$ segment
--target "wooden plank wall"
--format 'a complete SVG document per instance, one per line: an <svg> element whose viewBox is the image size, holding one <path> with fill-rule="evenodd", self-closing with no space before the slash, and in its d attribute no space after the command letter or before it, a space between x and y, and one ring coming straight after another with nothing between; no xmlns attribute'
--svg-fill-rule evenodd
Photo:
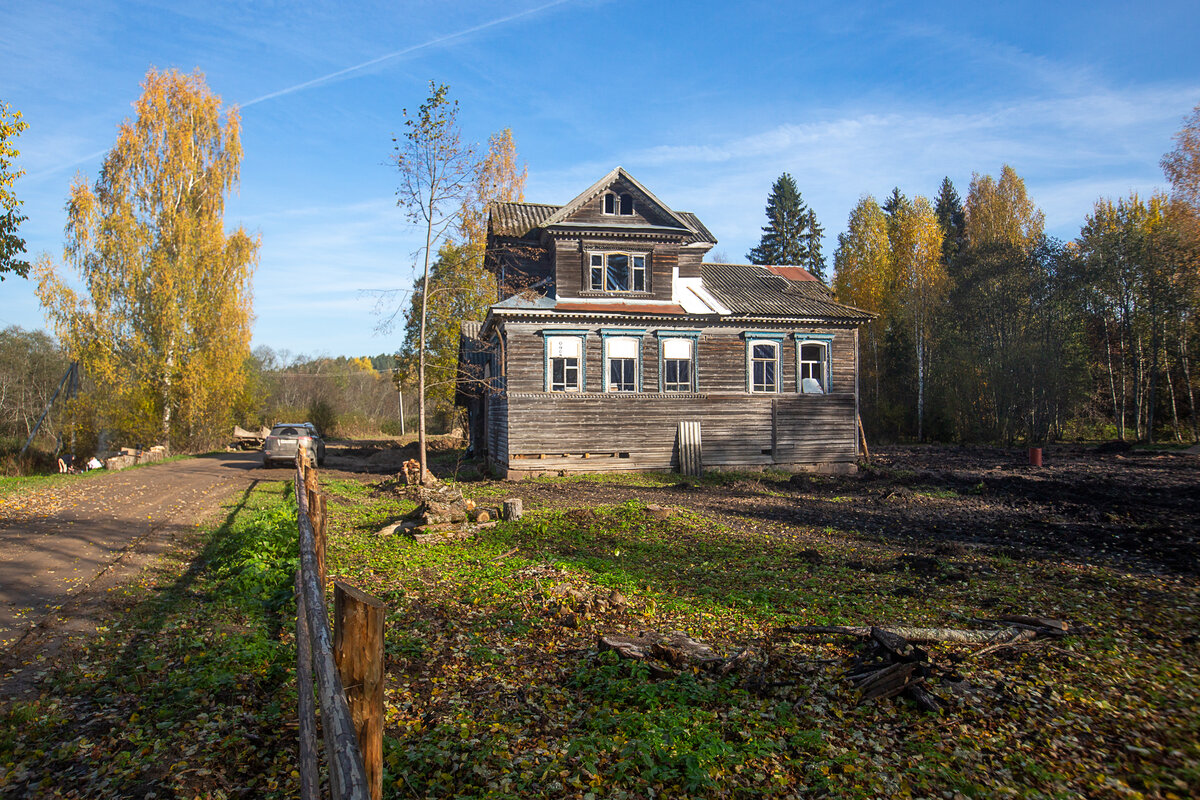
<svg viewBox="0 0 1200 800"><path fill-rule="evenodd" d="M633 394L603 394L600 325L563 321L553 327L588 331L585 350L586 394L544 393L544 351L541 324L506 323L508 393L492 399L489 435L490 456L494 465L513 471L597 471L627 469L672 469L678 466L677 428L681 420L701 422L704 464L709 467L748 467L852 464L856 456L854 330L805 328L802 332L833 333L833 393L826 395L796 394L795 341L791 336L781 341L783 389L779 394L753 394L746 392L746 343L736 326L705 327L697 344L699 391L694 394L658 394L658 328L648 326L642 340L642 392Z"/></svg>
<svg viewBox="0 0 1200 800"><path fill-rule="evenodd" d="M697 347L697 376L699 392L745 392L747 387L746 366L746 342L741 336L741 327L703 328ZM544 390L544 343L540 324L507 323L508 390L512 393L540 392ZM855 334L854 330L807 328L803 332L834 333L831 356L832 394L855 393ZM590 392L602 391L601 330L619 326L564 322L544 327L587 331L585 354L586 389ZM658 392L658 329L672 330L679 329L695 330L699 327L681 322L676 324L654 325L638 329L645 331L642 341L642 384L644 392ZM782 342L782 379L781 394L795 393L797 389L795 348L797 343L790 336Z"/></svg>
<svg viewBox="0 0 1200 800"><path fill-rule="evenodd" d="M511 471L675 469L679 463L677 440L678 422L687 420L701 423L704 467L762 467L775 465L848 464L855 460L853 395L795 395L787 398L762 395L573 395L541 393L509 397L508 423L512 448L507 467Z"/></svg>
<svg viewBox="0 0 1200 800"><path fill-rule="evenodd" d="M507 464L509 457L509 429L508 398L503 395L492 395L488 402L487 439L489 464L495 467L504 468Z"/></svg>

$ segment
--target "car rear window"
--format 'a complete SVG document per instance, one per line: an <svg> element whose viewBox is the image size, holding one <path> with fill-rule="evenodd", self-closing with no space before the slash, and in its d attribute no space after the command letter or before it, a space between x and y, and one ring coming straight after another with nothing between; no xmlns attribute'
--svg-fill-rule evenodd
<svg viewBox="0 0 1200 800"><path fill-rule="evenodd" d="M276 436L296 436L300 433L298 429L294 427L278 427L273 429L271 435Z"/></svg>

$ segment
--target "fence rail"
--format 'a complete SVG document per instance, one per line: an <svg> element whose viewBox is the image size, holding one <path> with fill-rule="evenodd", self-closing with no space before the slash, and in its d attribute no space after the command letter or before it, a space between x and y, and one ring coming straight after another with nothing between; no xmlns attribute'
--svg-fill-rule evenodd
<svg viewBox="0 0 1200 800"><path fill-rule="evenodd" d="M296 460L295 494L297 499L300 566L296 578L297 610L297 681L299 724L299 768L302 800L317 800L322 797L317 746L317 711L319 706L331 800L379 800L382 792L382 742L383 606L380 601L343 584L338 584L338 630L332 634L323 593L326 585L325 542L327 521L324 497L320 494L316 470L301 447Z"/></svg>

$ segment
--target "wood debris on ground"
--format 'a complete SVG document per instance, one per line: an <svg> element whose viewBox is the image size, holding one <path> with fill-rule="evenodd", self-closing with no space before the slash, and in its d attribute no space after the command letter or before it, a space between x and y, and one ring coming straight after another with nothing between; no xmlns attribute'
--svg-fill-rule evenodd
<svg viewBox="0 0 1200 800"><path fill-rule="evenodd" d="M928 688L933 679L960 685L966 681L951 667L943 666L932 659L927 651L913 644L946 644L983 646L966 658L977 658L984 654L1007 648L1013 648L1037 639L1061 638L1072 632L1067 622L1050 618L1020 615L1005 615L993 620L970 620L988 626L980 630L937 627L920 627L904 625L880 626L790 626L777 629L776 635L832 635L856 637L863 640L865 648L858 653L843 675L859 692L859 703L863 704L901 695L908 697L924 710L936 711L946 704Z"/></svg>

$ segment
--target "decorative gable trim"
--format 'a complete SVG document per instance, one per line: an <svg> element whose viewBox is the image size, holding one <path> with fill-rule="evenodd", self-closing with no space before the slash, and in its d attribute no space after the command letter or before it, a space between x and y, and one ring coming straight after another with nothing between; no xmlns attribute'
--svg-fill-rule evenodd
<svg viewBox="0 0 1200 800"><path fill-rule="evenodd" d="M542 222L542 226L546 228L562 223L588 203L619 180L623 180L627 182L648 201L672 221L684 232L694 232L687 222L629 174L623 168L618 166L594 184Z"/></svg>

